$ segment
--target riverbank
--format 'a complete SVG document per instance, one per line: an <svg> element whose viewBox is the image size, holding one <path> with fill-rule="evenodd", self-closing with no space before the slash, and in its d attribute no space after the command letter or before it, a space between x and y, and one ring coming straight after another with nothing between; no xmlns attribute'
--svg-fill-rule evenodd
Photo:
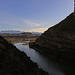
<svg viewBox="0 0 75 75"><path fill-rule="evenodd" d="M29 33L31 32L25 32L23 33L15 33L17 34L11 33L1 33L0 35L4 37L9 43L17 43L25 41L34 41L38 38L37 37L41 36L40 35Z"/></svg>
<svg viewBox="0 0 75 75"><path fill-rule="evenodd" d="M29 56L32 61L37 63L39 68L41 68L45 71L49 73L49 75L64 75L64 74L61 69L62 68L61 64L60 64L53 60L49 58L44 55L33 49L29 48L29 45L23 45L23 43L16 43L15 45L19 50L23 51L27 54L28 58Z"/></svg>
<svg viewBox="0 0 75 75"><path fill-rule="evenodd" d="M74 42L75 38L75 17L74 13L72 13L59 23L55 25L52 27L51 27L46 31L39 37L34 41L36 42L30 42L30 45L29 43L30 48L32 48L41 53L45 55L49 58L51 58L56 61L58 61L58 62L63 64L65 67L66 68L61 69L64 71L65 75L75 75L75 40Z"/></svg>
<svg viewBox="0 0 75 75"><path fill-rule="evenodd" d="M34 41L36 42L30 43L29 47L30 46L32 48L37 49L35 50L39 51L49 57L55 60L62 62L62 63L73 64L75 63L75 40L74 42L75 38L75 18L74 13L72 13L59 23L50 28L46 31L39 37Z"/></svg>
<svg viewBox="0 0 75 75"><path fill-rule="evenodd" d="M41 69L38 69L38 65L30 60L30 58L22 51L18 50L15 46L10 43L9 43L4 39L0 36L0 74L3 75L47 75L49 74Z"/></svg>

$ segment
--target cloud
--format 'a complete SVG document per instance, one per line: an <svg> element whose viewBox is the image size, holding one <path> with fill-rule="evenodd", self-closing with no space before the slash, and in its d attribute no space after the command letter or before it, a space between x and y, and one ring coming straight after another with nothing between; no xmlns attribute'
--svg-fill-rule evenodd
<svg viewBox="0 0 75 75"><path fill-rule="evenodd" d="M24 20L24 24L25 23L28 25L32 27L35 26L33 27L38 27L42 25L42 24L34 22L28 20Z"/></svg>
<svg viewBox="0 0 75 75"><path fill-rule="evenodd" d="M29 32L43 32L47 30L49 28L39 28L35 29L29 30Z"/></svg>
<svg viewBox="0 0 75 75"><path fill-rule="evenodd" d="M0 29L3 30L7 29L7 30L11 29L10 30L14 29L17 30L17 29L23 31L24 29L24 31L28 31L29 29L29 31L42 32L46 30L47 28L44 27L48 27L46 26L47 24L48 23L44 21L44 22L40 20L34 21L36 20L30 20L29 18L29 20L25 18L21 18L16 16L12 16L14 15L7 13L9 12L2 12L4 11L0 12L0 18L1 16L0 21ZM43 26L44 28L42 28ZM35 29L34 30L34 28L35 28ZM21 30L21 29L22 29L23 30Z"/></svg>

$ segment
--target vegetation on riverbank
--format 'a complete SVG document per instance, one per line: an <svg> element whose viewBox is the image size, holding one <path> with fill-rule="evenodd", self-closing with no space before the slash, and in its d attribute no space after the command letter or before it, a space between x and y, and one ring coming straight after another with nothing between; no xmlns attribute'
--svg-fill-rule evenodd
<svg viewBox="0 0 75 75"><path fill-rule="evenodd" d="M19 34L15 33L17 34L7 33L1 33L0 35L4 37L9 43L15 43L27 41L35 41L40 35L29 33L31 32L26 32L22 33L17 33Z"/></svg>

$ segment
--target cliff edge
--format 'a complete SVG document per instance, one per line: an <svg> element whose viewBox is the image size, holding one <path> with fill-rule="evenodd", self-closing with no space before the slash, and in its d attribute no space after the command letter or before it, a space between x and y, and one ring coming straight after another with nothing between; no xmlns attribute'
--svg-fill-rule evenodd
<svg viewBox="0 0 75 75"><path fill-rule="evenodd" d="M32 62L28 56L27 58L27 56L24 52L20 51L14 46L6 41L3 37L0 36L0 75L49 75L41 69L38 69L38 68L37 64Z"/></svg>
<svg viewBox="0 0 75 75"><path fill-rule="evenodd" d="M62 62L75 63L75 17L73 12L72 14L71 14L62 21L54 26L50 28L46 31L38 38L36 39L34 43L30 43L30 47L33 48L34 48L38 51L54 59Z"/></svg>

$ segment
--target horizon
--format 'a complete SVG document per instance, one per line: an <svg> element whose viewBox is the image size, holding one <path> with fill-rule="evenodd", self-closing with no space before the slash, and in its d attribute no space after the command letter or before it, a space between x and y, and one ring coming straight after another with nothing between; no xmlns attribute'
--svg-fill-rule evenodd
<svg viewBox="0 0 75 75"><path fill-rule="evenodd" d="M63 0L62 1L58 0L56 1L46 0L35 0L37 1L33 0L32 1L30 0L6 0L8 1L4 0L0 2L0 18L1 16L0 21L0 31L9 30L16 30L28 32L43 32L45 31L50 27L58 23L68 16L70 14L73 12L74 12L74 0L65 0L67 1Z"/></svg>
<svg viewBox="0 0 75 75"><path fill-rule="evenodd" d="M0 30L0 34L2 32L6 33L11 31L14 32L26 32L28 31L16 30ZM43 33L41 32L37 32L33 31L29 31L27 32L34 33Z"/></svg>

